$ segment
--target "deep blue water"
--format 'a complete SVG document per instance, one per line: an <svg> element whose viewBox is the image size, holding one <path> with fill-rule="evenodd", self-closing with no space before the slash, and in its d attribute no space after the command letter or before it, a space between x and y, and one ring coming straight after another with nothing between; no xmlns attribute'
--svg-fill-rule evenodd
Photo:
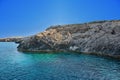
<svg viewBox="0 0 120 80"><path fill-rule="evenodd" d="M0 80L120 80L120 61L118 60L108 58L104 58L96 56L90 55L81 54L69 53L38 53L26 53L18 52L16 47L18 46L16 45L18 44L6 42L8 43L0 43Z"/></svg>

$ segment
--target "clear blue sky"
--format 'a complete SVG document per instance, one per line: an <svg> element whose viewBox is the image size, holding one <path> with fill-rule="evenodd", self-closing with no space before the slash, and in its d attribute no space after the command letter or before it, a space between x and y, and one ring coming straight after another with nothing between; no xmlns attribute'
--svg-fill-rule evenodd
<svg viewBox="0 0 120 80"><path fill-rule="evenodd" d="M17 36L25 36L30 35L43 31L48 27L51 25L64 24L69 24L86 22L98 20L107 20L120 19L120 0L0 0L0 37Z"/></svg>

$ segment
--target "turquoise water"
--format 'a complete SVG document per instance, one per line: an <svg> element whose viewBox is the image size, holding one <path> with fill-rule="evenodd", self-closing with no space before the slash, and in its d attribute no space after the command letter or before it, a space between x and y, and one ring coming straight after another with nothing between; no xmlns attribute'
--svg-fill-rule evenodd
<svg viewBox="0 0 120 80"><path fill-rule="evenodd" d="M0 80L120 80L120 61L108 58L104 58L91 55L80 54L70 53L57 53L59 54L51 53L43 53L39 54L31 53L25 54L27 53L18 52L16 47L18 46L14 43L10 43L8 42L6 43L0 43Z"/></svg>

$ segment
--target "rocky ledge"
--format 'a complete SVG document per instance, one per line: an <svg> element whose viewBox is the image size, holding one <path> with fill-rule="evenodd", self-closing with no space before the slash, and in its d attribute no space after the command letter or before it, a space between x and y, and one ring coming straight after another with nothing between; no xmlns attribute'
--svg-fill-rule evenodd
<svg viewBox="0 0 120 80"><path fill-rule="evenodd" d="M108 56L116 57L120 57L120 20L112 20L110 21L98 21L86 23L81 24L77 24L63 25L52 26L44 31L44 32L39 33L35 35L29 37L25 37L19 44L18 49L20 51L35 51L40 52L44 51L45 52L62 51L68 51L81 52L91 54L103 55Z"/></svg>

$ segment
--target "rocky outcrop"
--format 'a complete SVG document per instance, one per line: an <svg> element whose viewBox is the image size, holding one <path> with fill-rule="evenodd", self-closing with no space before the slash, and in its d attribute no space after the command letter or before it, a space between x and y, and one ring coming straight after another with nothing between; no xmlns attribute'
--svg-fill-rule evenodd
<svg viewBox="0 0 120 80"><path fill-rule="evenodd" d="M43 51L47 52L54 51L69 51L82 52L91 54L95 54L104 55L113 56L117 57L120 56L120 20L113 20L109 21L99 21L87 23L82 24L78 24L62 25L52 26L44 31L45 32L42 32L32 36L24 38L23 41L20 42L18 48L19 51Z"/></svg>

